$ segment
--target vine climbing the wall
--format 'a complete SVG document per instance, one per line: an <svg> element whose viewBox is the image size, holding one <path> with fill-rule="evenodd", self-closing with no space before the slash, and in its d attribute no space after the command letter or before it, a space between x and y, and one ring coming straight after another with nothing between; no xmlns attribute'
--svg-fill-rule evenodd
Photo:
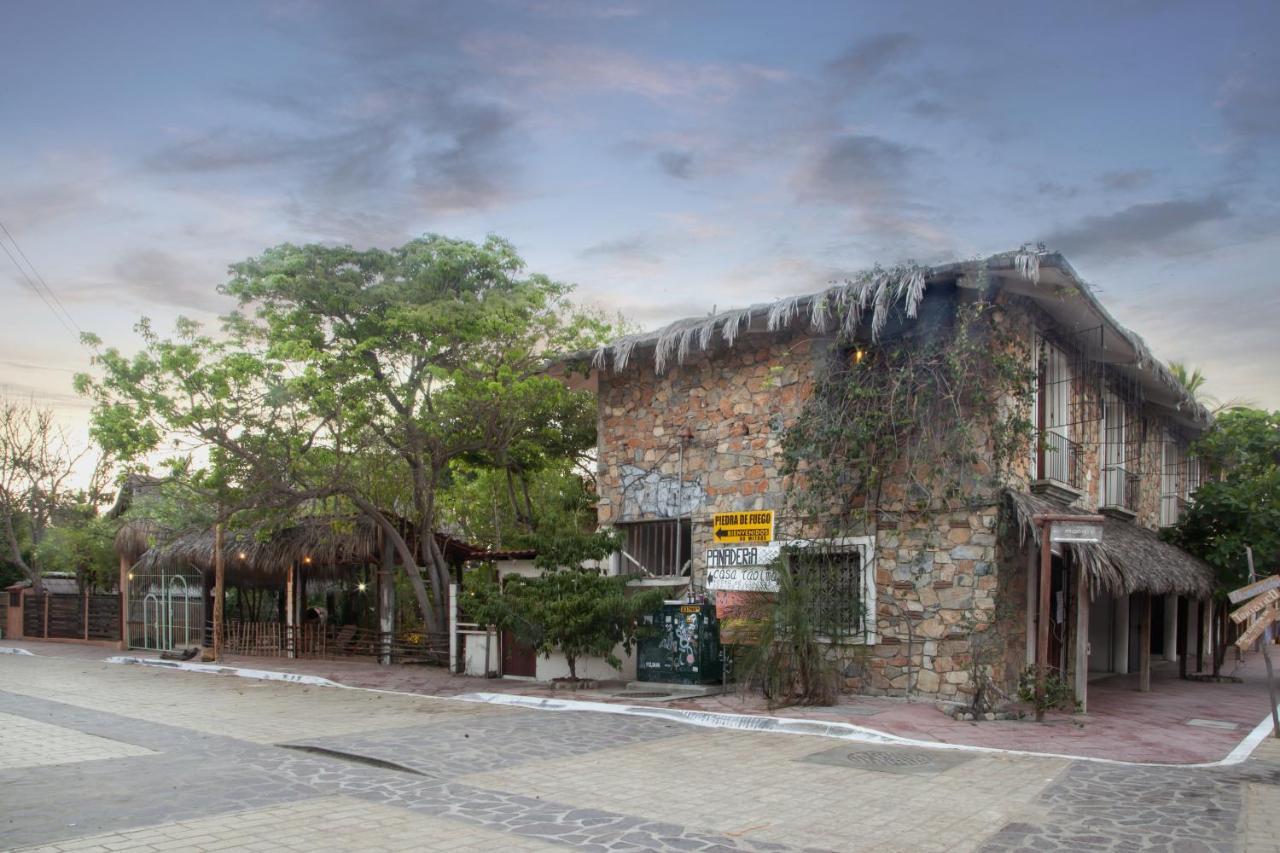
<svg viewBox="0 0 1280 853"><path fill-rule="evenodd" d="M817 389L783 439L783 472L791 484L789 498L797 515L826 533L853 530L872 513L895 512L904 515L956 510L991 503L995 490L1015 459L1027 457L1032 434L1029 412L1036 377L1029 357L1004 308L980 298L970 302L958 291L941 297L956 299L956 310L925 320L912 320L903 306L895 308L896 331L873 340L860 327L838 322L837 344ZM983 293L981 269L974 292Z"/></svg>

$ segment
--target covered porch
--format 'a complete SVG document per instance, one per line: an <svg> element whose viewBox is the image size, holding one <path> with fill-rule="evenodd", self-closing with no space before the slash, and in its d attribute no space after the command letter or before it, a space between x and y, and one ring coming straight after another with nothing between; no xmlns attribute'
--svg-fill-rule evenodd
<svg viewBox="0 0 1280 853"><path fill-rule="evenodd" d="M1210 565L1162 540L1157 533L1128 521L1105 517L1101 543L1053 543L1050 573L1049 650L1046 664L1071 683L1081 710L1090 712L1090 684L1109 676L1134 676L1122 682L1138 692L1151 692L1153 665L1170 663L1177 679L1212 668L1215 638L1211 629L1217 618L1212 601L1214 576ZM1041 529L1035 519L1072 512L1068 507L1043 497L1016 492L1009 494L1017 521L1027 574L1027 665L1035 665L1041 578Z"/></svg>

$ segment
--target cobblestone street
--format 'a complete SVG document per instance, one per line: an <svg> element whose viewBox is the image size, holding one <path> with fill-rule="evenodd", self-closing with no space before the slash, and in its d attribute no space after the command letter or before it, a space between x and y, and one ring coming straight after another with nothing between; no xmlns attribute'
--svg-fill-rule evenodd
<svg viewBox="0 0 1280 853"><path fill-rule="evenodd" d="M258 681L68 658L0 655L0 846L5 849L86 850L538 850L571 847L593 850L1154 850L1185 851L1280 850L1280 748L1268 740L1242 765L1208 769L1145 767L1040 757L857 744L828 738L702 729L672 721L586 712L550 712L433 698Z"/></svg>

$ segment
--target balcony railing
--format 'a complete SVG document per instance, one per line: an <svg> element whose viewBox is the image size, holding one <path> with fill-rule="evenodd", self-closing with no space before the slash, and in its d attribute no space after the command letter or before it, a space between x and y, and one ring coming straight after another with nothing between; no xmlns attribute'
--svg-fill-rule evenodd
<svg viewBox="0 0 1280 853"><path fill-rule="evenodd" d="M1139 493L1139 486L1140 480L1138 475L1119 465L1104 467L1102 486L1102 506L1122 508L1133 512L1137 512Z"/></svg>
<svg viewBox="0 0 1280 853"><path fill-rule="evenodd" d="M1082 456L1080 444L1053 430L1045 430L1037 439L1038 479L1053 481L1067 485L1074 489L1080 489L1082 484L1081 467Z"/></svg>

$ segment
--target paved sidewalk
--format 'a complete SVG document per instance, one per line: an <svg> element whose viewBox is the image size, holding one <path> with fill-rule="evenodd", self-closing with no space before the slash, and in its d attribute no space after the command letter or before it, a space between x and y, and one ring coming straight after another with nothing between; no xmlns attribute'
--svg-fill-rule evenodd
<svg viewBox="0 0 1280 853"><path fill-rule="evenodd" d="M453 696L485 692L544 698L568 699L738 714L766 714L798 719L847 723L915 740L1050 754L1147 763L1194 764L1223 760L1270 712L1262 655L1253 653L1238 666L1230 659L1222 672L1244 679L1240 684L1185 681L1178 678L1176 663L1156 663L1149 694L1136 691L1136 676L1111 676L1090 683L1088 715L1049 714L1042 725L1031 721L956 722L938 711L932 702L879 697L846 696L836 707L768 709L761 697L737 692L666 703L613 697L604 691L553 691L548 684L514 679L489 679L454 675L438 667L411 665L380 666L357 660L291 660L280 658L229 656L224 663L237 666L319 676L349 686L433 696ZM9 643L42 655L97 660L116 654L100 647L30 641Z"/></svg>

